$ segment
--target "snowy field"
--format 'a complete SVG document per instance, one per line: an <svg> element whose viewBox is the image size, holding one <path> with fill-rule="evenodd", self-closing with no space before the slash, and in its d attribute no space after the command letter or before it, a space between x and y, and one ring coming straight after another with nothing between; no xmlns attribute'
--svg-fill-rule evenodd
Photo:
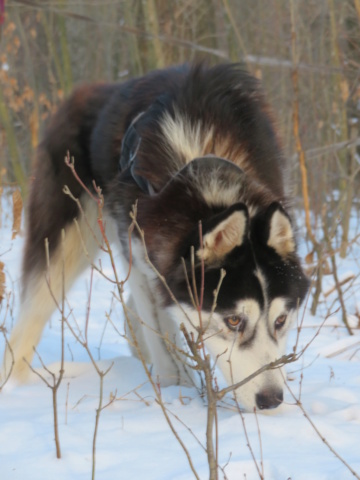
<svg viewBox="0 0 360 480"><path fill-rule="evenodd" d="M103 372L114 363L104 382L104 404L111 403L101 412L96 447L96 478L100 480L128 479L167 480L186 480L194 478L185 454L166 422L139 361L132 357L126 342L120 335L123 330L121 307L112 301L111 287L96 274L93 283L89 329L89 345ZM57 460L55 452L51 390L34 374L26 385L12 389L7 387L0 394L0 480L91 480L92 464L92 447L96 411L99 400L99 378L84 349L67 328L65 340L65 375L58 394L59 428L62 458ZM287 367L289 388L299 398L301 374L301 402L307 414L321 435L344 461L360 476L360 331L354 328L355 335L350 338L341 322L341 315L335 293L330 293L322 302L317 317L306 311L299 345L307 345L323 321L328 308L334 313L327 319L321 331L298 362ZM243 413L249 443L259 468L266 480L343 480L356 478L320 438L290 394L285 391L285 404L270 415ZM162 397L175 428L188 450L199 478L206 479L209 475L205 450L206 406L195 389L171 387L162 389ZM260 477L248 446L241 417L235 409L220 404L218 412L219 446L219 464L225 471L219 471L219 478L252 480ZM0 260L5 264L6 286L9 299L4 299L0 308L0 326L6 317L6 325L9 330L18 313L20 263L23 238L11 239L12 214L8 199L3 195L1 199ZM59 315L55 313L43 336L38 351L45 364L56 374L59 369L61 335ZM78 324L83 323L86 315L90 278L90 269L75 284L67 298ZM359 321L355 313L360 311L359 278L344 294L350 322L354 327ZM355 244L348 260L339 262L340 279L352 274L360 275L360 246ZM329 291L333 284L333 277L326 277L324 290ZM290 334L289 353L296 337L295 328ZM4 349L4 340L0 335L0 356ZM39 359L33 365L41 370ZM109 315L114 326L106 320Z"/></svg>

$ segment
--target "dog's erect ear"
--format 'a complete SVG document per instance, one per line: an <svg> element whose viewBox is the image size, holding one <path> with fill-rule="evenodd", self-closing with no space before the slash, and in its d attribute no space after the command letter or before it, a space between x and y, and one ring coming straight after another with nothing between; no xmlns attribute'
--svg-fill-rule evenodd
<svg viewBox="0 0 360 480"><path fill-rule="evenodd" d="M290 219L279 203L273 203L269 208L269 233L267 241L267 245L275 250L281 257L285 257L294 252L296 247L293 229L291 223Z"/></svg>
<svg viewBox="0 0 360 480"><path fill-rule="evenodd" d="M197 253L198 257L209 264L217 262L223 258L236 247L238 247L242 245L247 235L248 227L248 214L247 209L244 204L239 204L230 208L223 214L217 216L214 220L218 219L218 222L209 229L203 236L203 248L200 248Z"/></svg>

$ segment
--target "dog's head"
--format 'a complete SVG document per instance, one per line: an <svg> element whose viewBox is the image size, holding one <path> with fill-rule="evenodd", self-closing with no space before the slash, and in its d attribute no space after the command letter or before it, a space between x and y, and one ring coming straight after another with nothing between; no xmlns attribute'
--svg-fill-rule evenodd
<svg viewBox="0 0 360 480"><path fill-rule="evenodd" d="M306 294L308 282L295 255L295 243L293 229L289 218L279 203L272 203L269 207L250 218L245 204L239 203L226 210L220 217L214 219L214 224L204 230L202 243L195 252L199 262L203 262L205 269L204 285L205 289L202 323L205 330L205 344L220 368L229 386L240 382L260 368L281 357L285 352L287 334ZM284 379L282 372L278 369L266 371L242 386L237 393L242 405L251 411L254 407L262 409L274 408L282 403ZM200 323L199 316L193 307L187 306L186 310L190 320L186 321L188 329L195 332ZM224 269L226 274L220 286L220 269ZM196 270L198 277L203 267L198 264ZM190 262L191 252L187 258L189 272L191 272ZM216 292L216 303L213 293Z"/></svg>
<svg viewBox="0 0 360 480"><path fill-rule="evenodd" d="M214 157L208 157L191 161L162 191L143 202L139 202L139 222L144 228L148 247L151 258L165 276L175 296L186 312L186 317L169 300L167 307L196 337L200 324L199 314L194 306L189 293L187 275L190 285L196 284L198 299L203 285L202 315L203 336L205 345L222 372L229 385L240 382L263 366L281 357L285 352L287 334L308 289L308 280L302 270L296 251L296 241L290 217L279 201L266 202L267 197L260 187L252 184L242 170L225 160ZM284 381L281 371L269 369L238 389L237 396L243 406L250 410L254 408L265 409L275 408L282 403ZM221 271L226 273L220 285Z"/></svg>

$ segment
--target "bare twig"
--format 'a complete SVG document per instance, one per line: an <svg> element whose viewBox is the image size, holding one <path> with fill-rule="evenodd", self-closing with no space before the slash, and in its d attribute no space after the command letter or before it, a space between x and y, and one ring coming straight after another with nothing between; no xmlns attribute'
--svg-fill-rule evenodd
<svg viewBox="0 0 360 480"><path fill-rule="evenodd" d="M338 287L342 287L343 286L347 283L351 281L355 278L355 276L354 274L350 274L347 276L342 280L338 280L338 285L336 285L330 288L326 291L323 294L325 298L327 297L335 291Z"/></svg>
<svg viewBox="0 0 360 480"><path fill-rule="evenodd" d="M351 473L356 479L360 480L360 475L352 469L352 468L329 443L316 426L305 409L299 397L297 397L289 386L285 380L285 384L287 389L294 400L296 404L300 409L304 416L318 436L327 447L335 456Z"/></svg>
<svg viewBox="0 0 360 480"><path fill-rule="evenodd" d="M103 395L104 379L113 366L113 361L106 370L101 370L98 365L90 349L88 341L88 331L91 307L90 308L91 303L93 279L93 268L91 268L90 285L88 301L86 315L84 333L84 339L77 333L66 318L66 322L71 332L76 339L83 347L86 351L95 370L99 378L99 397L98 406L96 410L95 422L92 446L92 480L94 480L96 471L96 444L101 412L115 401L115 396L106 404L103 403Z"/></svg>
<svg viewBox="0 0 360 480"><path fill-rule="evenodd" d="M356 147L360 146L360 137L357 138L327 145L310 149L305 150L306 159L309 160L317 158L320 156L340 151L340 150L349 148L350 147ZM293 160L298 159L298 151L292 158Z"/></svg>
<svg viewBox="0 0 360 480"><path fill-rule="evenodd" d="M5 349L10 352L11 364L9 369L7 364L4 364L4 372L6 372L5 378L1 379L0 389L0 393L8 381L10 377L14 367L15 362L14 358L14 354L11 346L7 338L6 330L3 323L0 327L0 332L3 336L5 344Z"/></svg>
<svg viewBox="0 0 360 480"><path fill-rule="evenodd" d="M258 419L257 410L254 406L254 413L256 421L258 433L259 443L260 453L260 457L261 473L263 478L265 478L264 475L264 469L263 456L262 441L260 428Z"/></svg>
<svg viewBox="0 0 360 480"><path fill-rule="evenodd" d="M294 362L300 358L300 354L291 353L284 355L278 359L265 365L254 372L241 381L229 386L224 388L217 393L218 400L221 400L226 394L235 390L239 388L253 379L266 371L274 369L280 369L284 366L290 363Z"/></svg>
<svg viewBox="0 0 360 480"><path fill-rule="evenodd" d="M102 219L103 197L100 189L93 184L99 198L97 200L92 193L85 187L76 173L73 163L66 162L77 179L85 188L85 190L98 205L98 223L102 238L105 244L106 251L109 256L114 276L119 298L123 308L126 322L130 332L132 342L155 394L156 399L162 410L168 425L184 451L188 460L191 469L196 479L199 479L191 459L190 453L176 431L167 413L164 405L162 401L160 392L148 368L143 354L138 343L133 327L128 314L128 309L124 297L124 284L128 279L130 274L132 262L132 250L130 245L129 251L130 251L129 271L125 280L121 281L118 274L113 254ZM144 235L136 221L136 204L131 215L132 222L128 230L129 242L131 245L131 235L135 225L145 246ZM86 336L85 337L85 342L81 341L78 335L70 328L73 333L84 346L87 350L91 360L99 375L101 381L100 388L100 392L102 392L103 379L87 345ZM166 284L165 280L151 263L148 257L146 248L144 249L146 258L149 263L160 279ZM97 414L102 410L99 406ZM101 396L99 403L101 406L102 398ZM175 299L171 292L171 296ZM104 375L109 371L107 370ZM167 287L170 293L169 287Z"/></svg>
<svg viewBox="0 0 360 480"><path fill-rule="evenodd" d="M236 393L234 390L234 398L242 423L245 436L246 440L246 444L249 450L258 474L260 479L260 480L264 480L264 476L262 460L261 463L261 470L256 459L248 434L247 430L244 416L242 412L239 404L236 397ZM260 435L259 438L261 438Z"/></svg>
<svg viewBox="0 0 360 480"><path fill-rule="evenodd" d="M305 154L300 136L299 121L300 123L299 112L299 102L298 67L299 62L297 48L296 25L296 16L294 0L291 0L290 4L291 8L291 45L293 65L292 80L294 93L293 110L293 131L296 144L296 148L298 155L301 173L302 192L304 201L305 217L305 222L308 235L315 248L318 245L312 229L310 219L310 206L308 186L308 178Z"/></svg>
<svg viewBox="0 0 360 480"><path fill-rule="evenodd" d="M46 281L49 289L50 294L54 300L61 317L61 357L59 374L58 376L46 367L41 357L34 347L34 351L38 357L43 368L52 377L52 382L48 381L45 376L41 374L37 371L24 359L32 371L51 389L52 395L54 434L57 459L61 459L61 450L59 434L58 419L58 415L57 394L64 375L64 327L66 319L65 318L65 258L64 253L65 235L65 231L61 230L61 237L62 277L62 287L61 302L59 303L54 294L51 287L50 266L49 243L47 237L45 240L45 252L47 263Z"/></svg>

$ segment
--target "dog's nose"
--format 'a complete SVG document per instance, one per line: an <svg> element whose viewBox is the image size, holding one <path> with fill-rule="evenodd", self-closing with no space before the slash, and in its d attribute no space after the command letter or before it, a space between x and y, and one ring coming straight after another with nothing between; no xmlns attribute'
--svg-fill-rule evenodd
<svg viewBox="0 0 360 480"><path fill-rule="evenodd" d="M256 404L258 408L262 410L265 409L273 409L279 406L283 401L283 390L274 390L268 389L256 394Z"/></svg>

